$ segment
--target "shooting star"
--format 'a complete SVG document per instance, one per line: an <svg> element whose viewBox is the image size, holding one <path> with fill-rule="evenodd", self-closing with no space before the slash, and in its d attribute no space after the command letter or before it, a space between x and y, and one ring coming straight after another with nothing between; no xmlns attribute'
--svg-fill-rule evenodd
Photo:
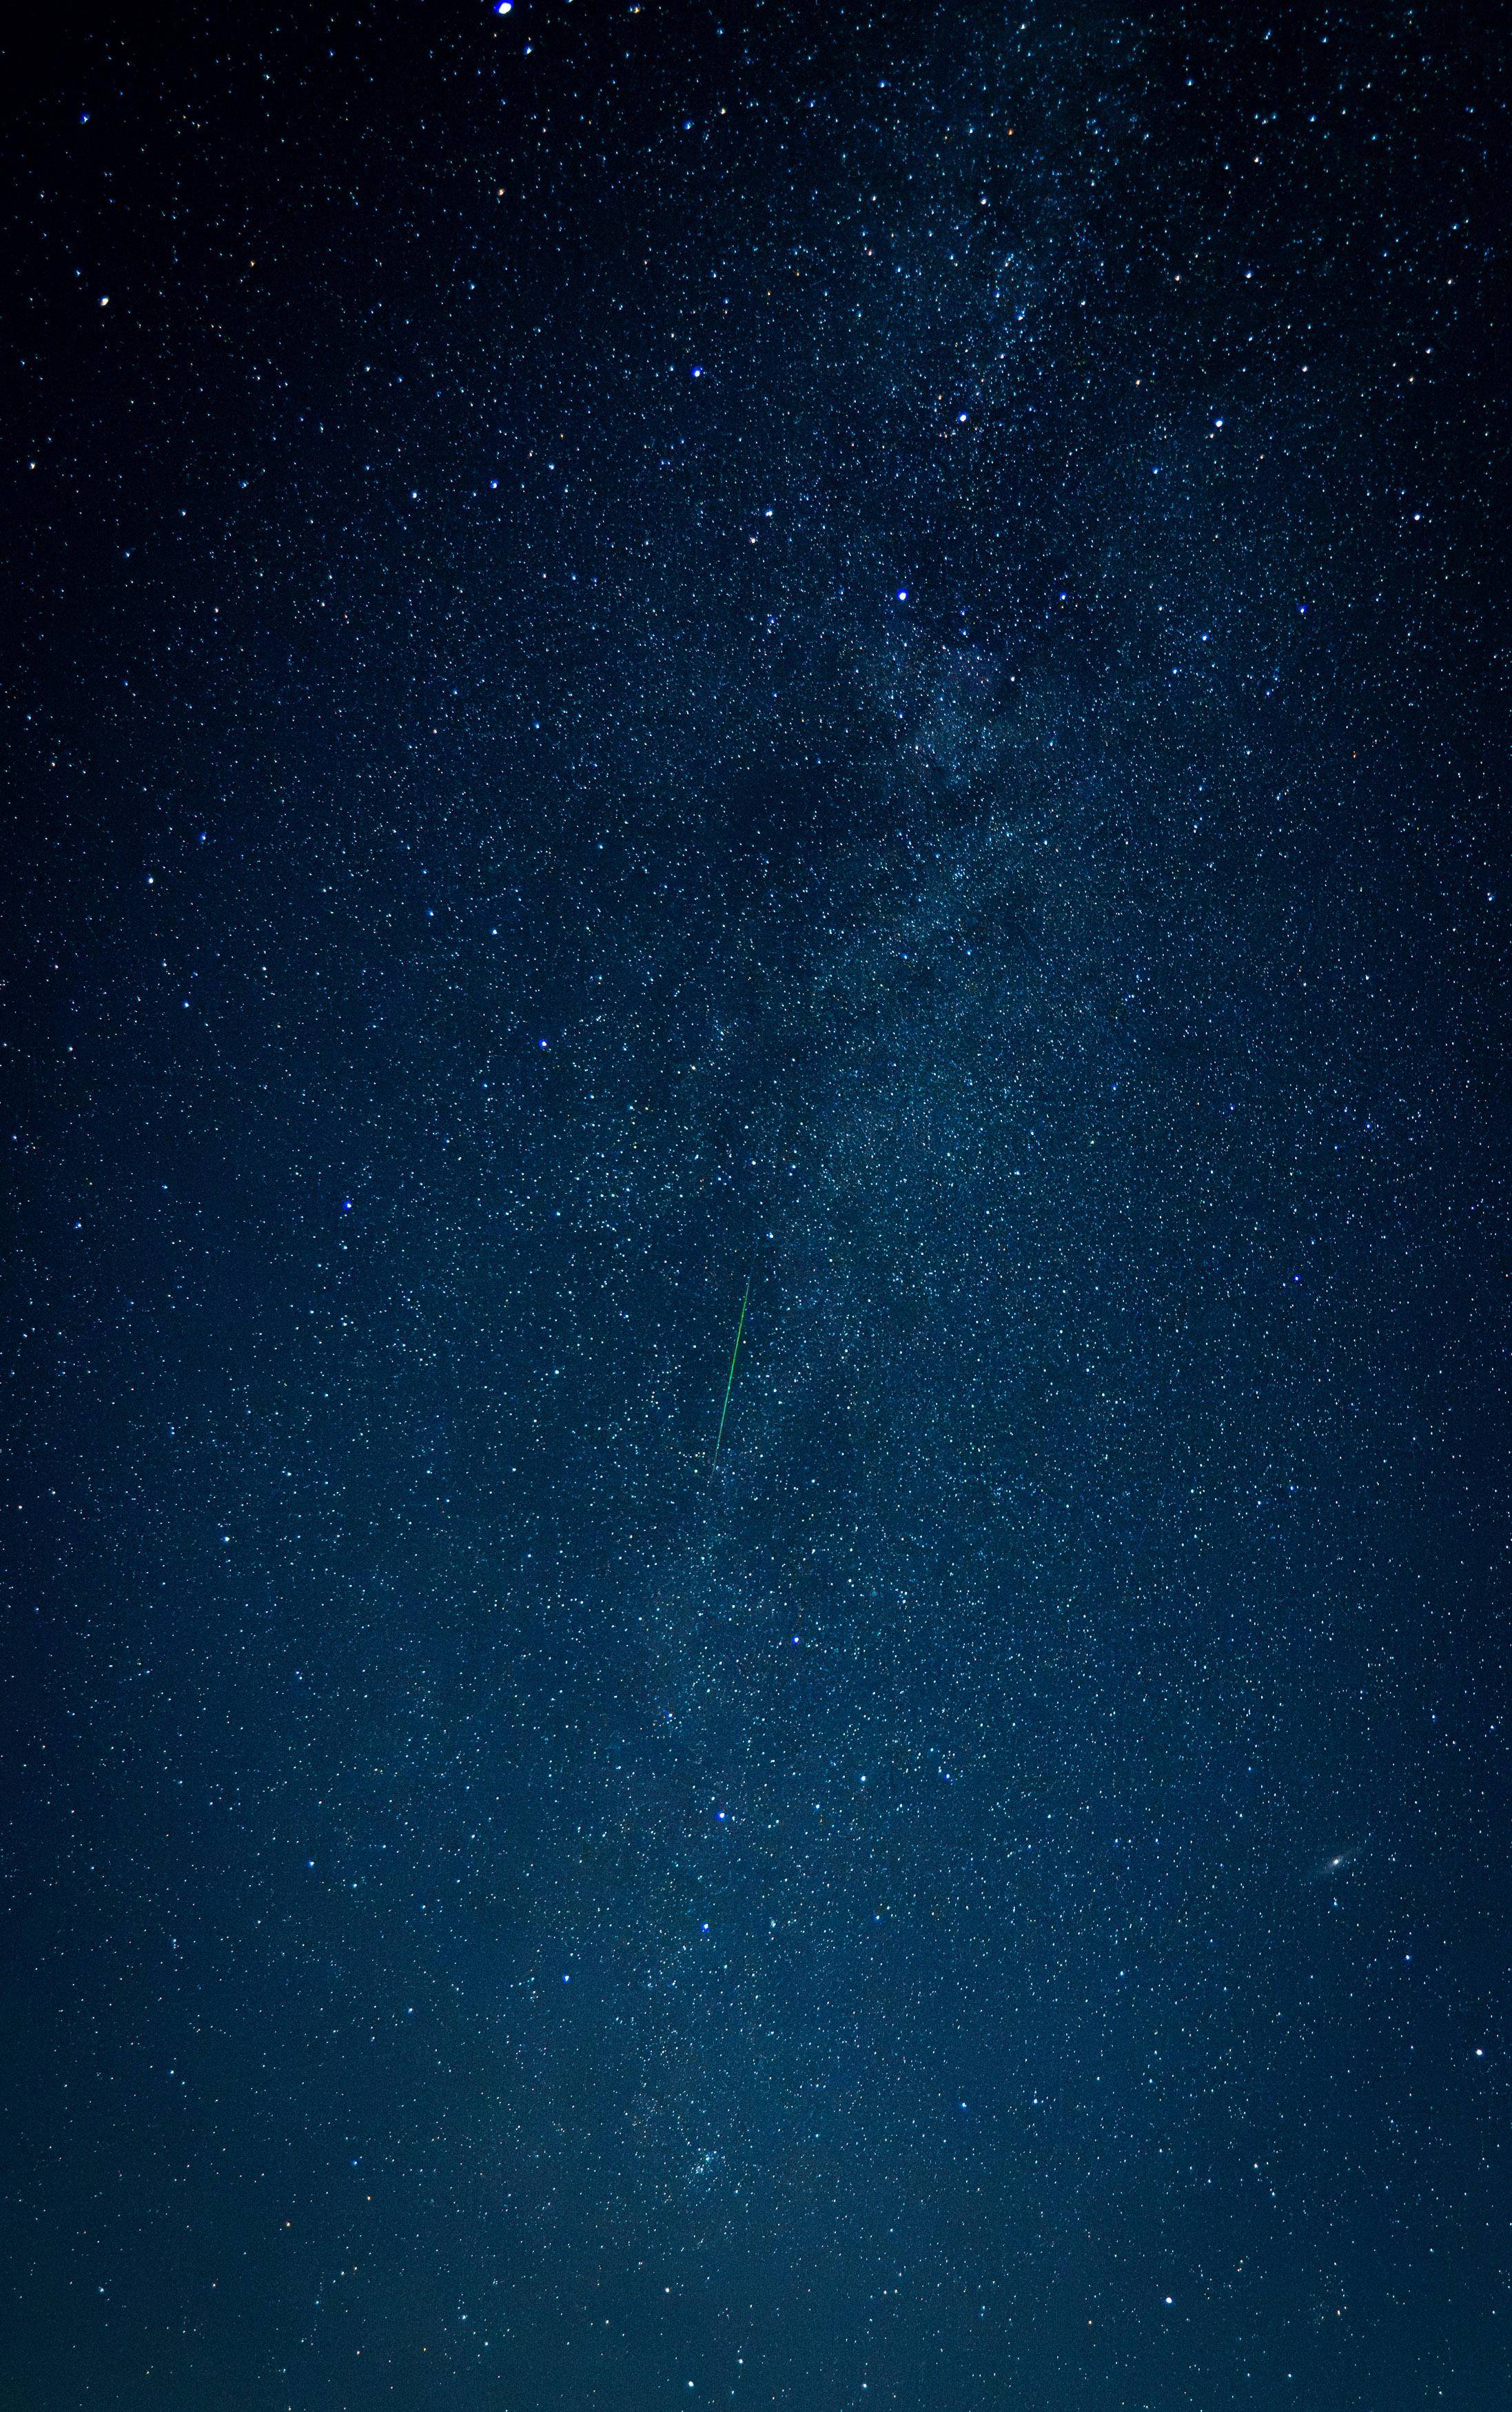
<svg viewBox="0 0 1512 2412"><path fill-rule="evenodd" d="M744 1329L749 1300L752 1275L748 1272L729 1368L717 1434L712 1460L712 1467L716 1464L730 1402L737 1362Z"/></svg>

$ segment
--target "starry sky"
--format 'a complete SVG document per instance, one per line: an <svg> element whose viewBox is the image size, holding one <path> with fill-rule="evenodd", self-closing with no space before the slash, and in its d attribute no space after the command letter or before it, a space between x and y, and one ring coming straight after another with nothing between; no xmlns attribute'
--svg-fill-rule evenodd
<svg viewBox="0 0 1512 2412"><path fill-rule="evenodd" d="M1095 0L615 0L84 11L63 0L6 59L4 1145L4 1683L0 1689L0 2412L1490 2412L1512 2385L1508 1534L1507 141L1506 30L1444 5L1124 9Z"/></svg>

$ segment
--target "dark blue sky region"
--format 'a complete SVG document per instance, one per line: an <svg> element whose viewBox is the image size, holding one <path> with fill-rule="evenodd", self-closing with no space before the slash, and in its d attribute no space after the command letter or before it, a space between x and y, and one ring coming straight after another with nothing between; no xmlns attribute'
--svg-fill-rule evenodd
<svg viewBox="0 0 1512 2412"><path fill-rule="evenodd" d="M601 5L259 6L49 15L8 56L4 401L8 616L0 1133L7 1146L0 2412L699 2412L711 2404L796 2412L1493 2412L1512 2384L1508 1827L1507 152L1505 31L1449 9Z"/></svg>

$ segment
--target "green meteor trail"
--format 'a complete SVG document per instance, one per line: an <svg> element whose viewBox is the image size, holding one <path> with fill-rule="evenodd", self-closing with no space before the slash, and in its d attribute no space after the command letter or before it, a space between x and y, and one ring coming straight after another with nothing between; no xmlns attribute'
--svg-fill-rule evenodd
<svg viewBox="0 0 1512 2412"><path fill-rule="evenodd" d="M716 1464L731 1395L737 1362L745 1323L751 1287L751 1276L748 1272L746 1281L715 1443L711 1464Z"/></svg>

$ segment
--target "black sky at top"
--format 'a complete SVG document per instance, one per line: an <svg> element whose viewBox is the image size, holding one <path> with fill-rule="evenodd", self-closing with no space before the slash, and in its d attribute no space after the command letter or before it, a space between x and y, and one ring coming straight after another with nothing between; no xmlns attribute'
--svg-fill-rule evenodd
<svg viewBox="0 0 1512 2412"><path fill-rule="evenodd" d="M7 63L7 1105L4 2404L591 2405L1499 2405L1512 2317L1506 2120L1505 32L1452 10L617 9L521 0L509 11L51 13ZM710 1451L745 1276L752 1305L718 1468Z"/></svg>

